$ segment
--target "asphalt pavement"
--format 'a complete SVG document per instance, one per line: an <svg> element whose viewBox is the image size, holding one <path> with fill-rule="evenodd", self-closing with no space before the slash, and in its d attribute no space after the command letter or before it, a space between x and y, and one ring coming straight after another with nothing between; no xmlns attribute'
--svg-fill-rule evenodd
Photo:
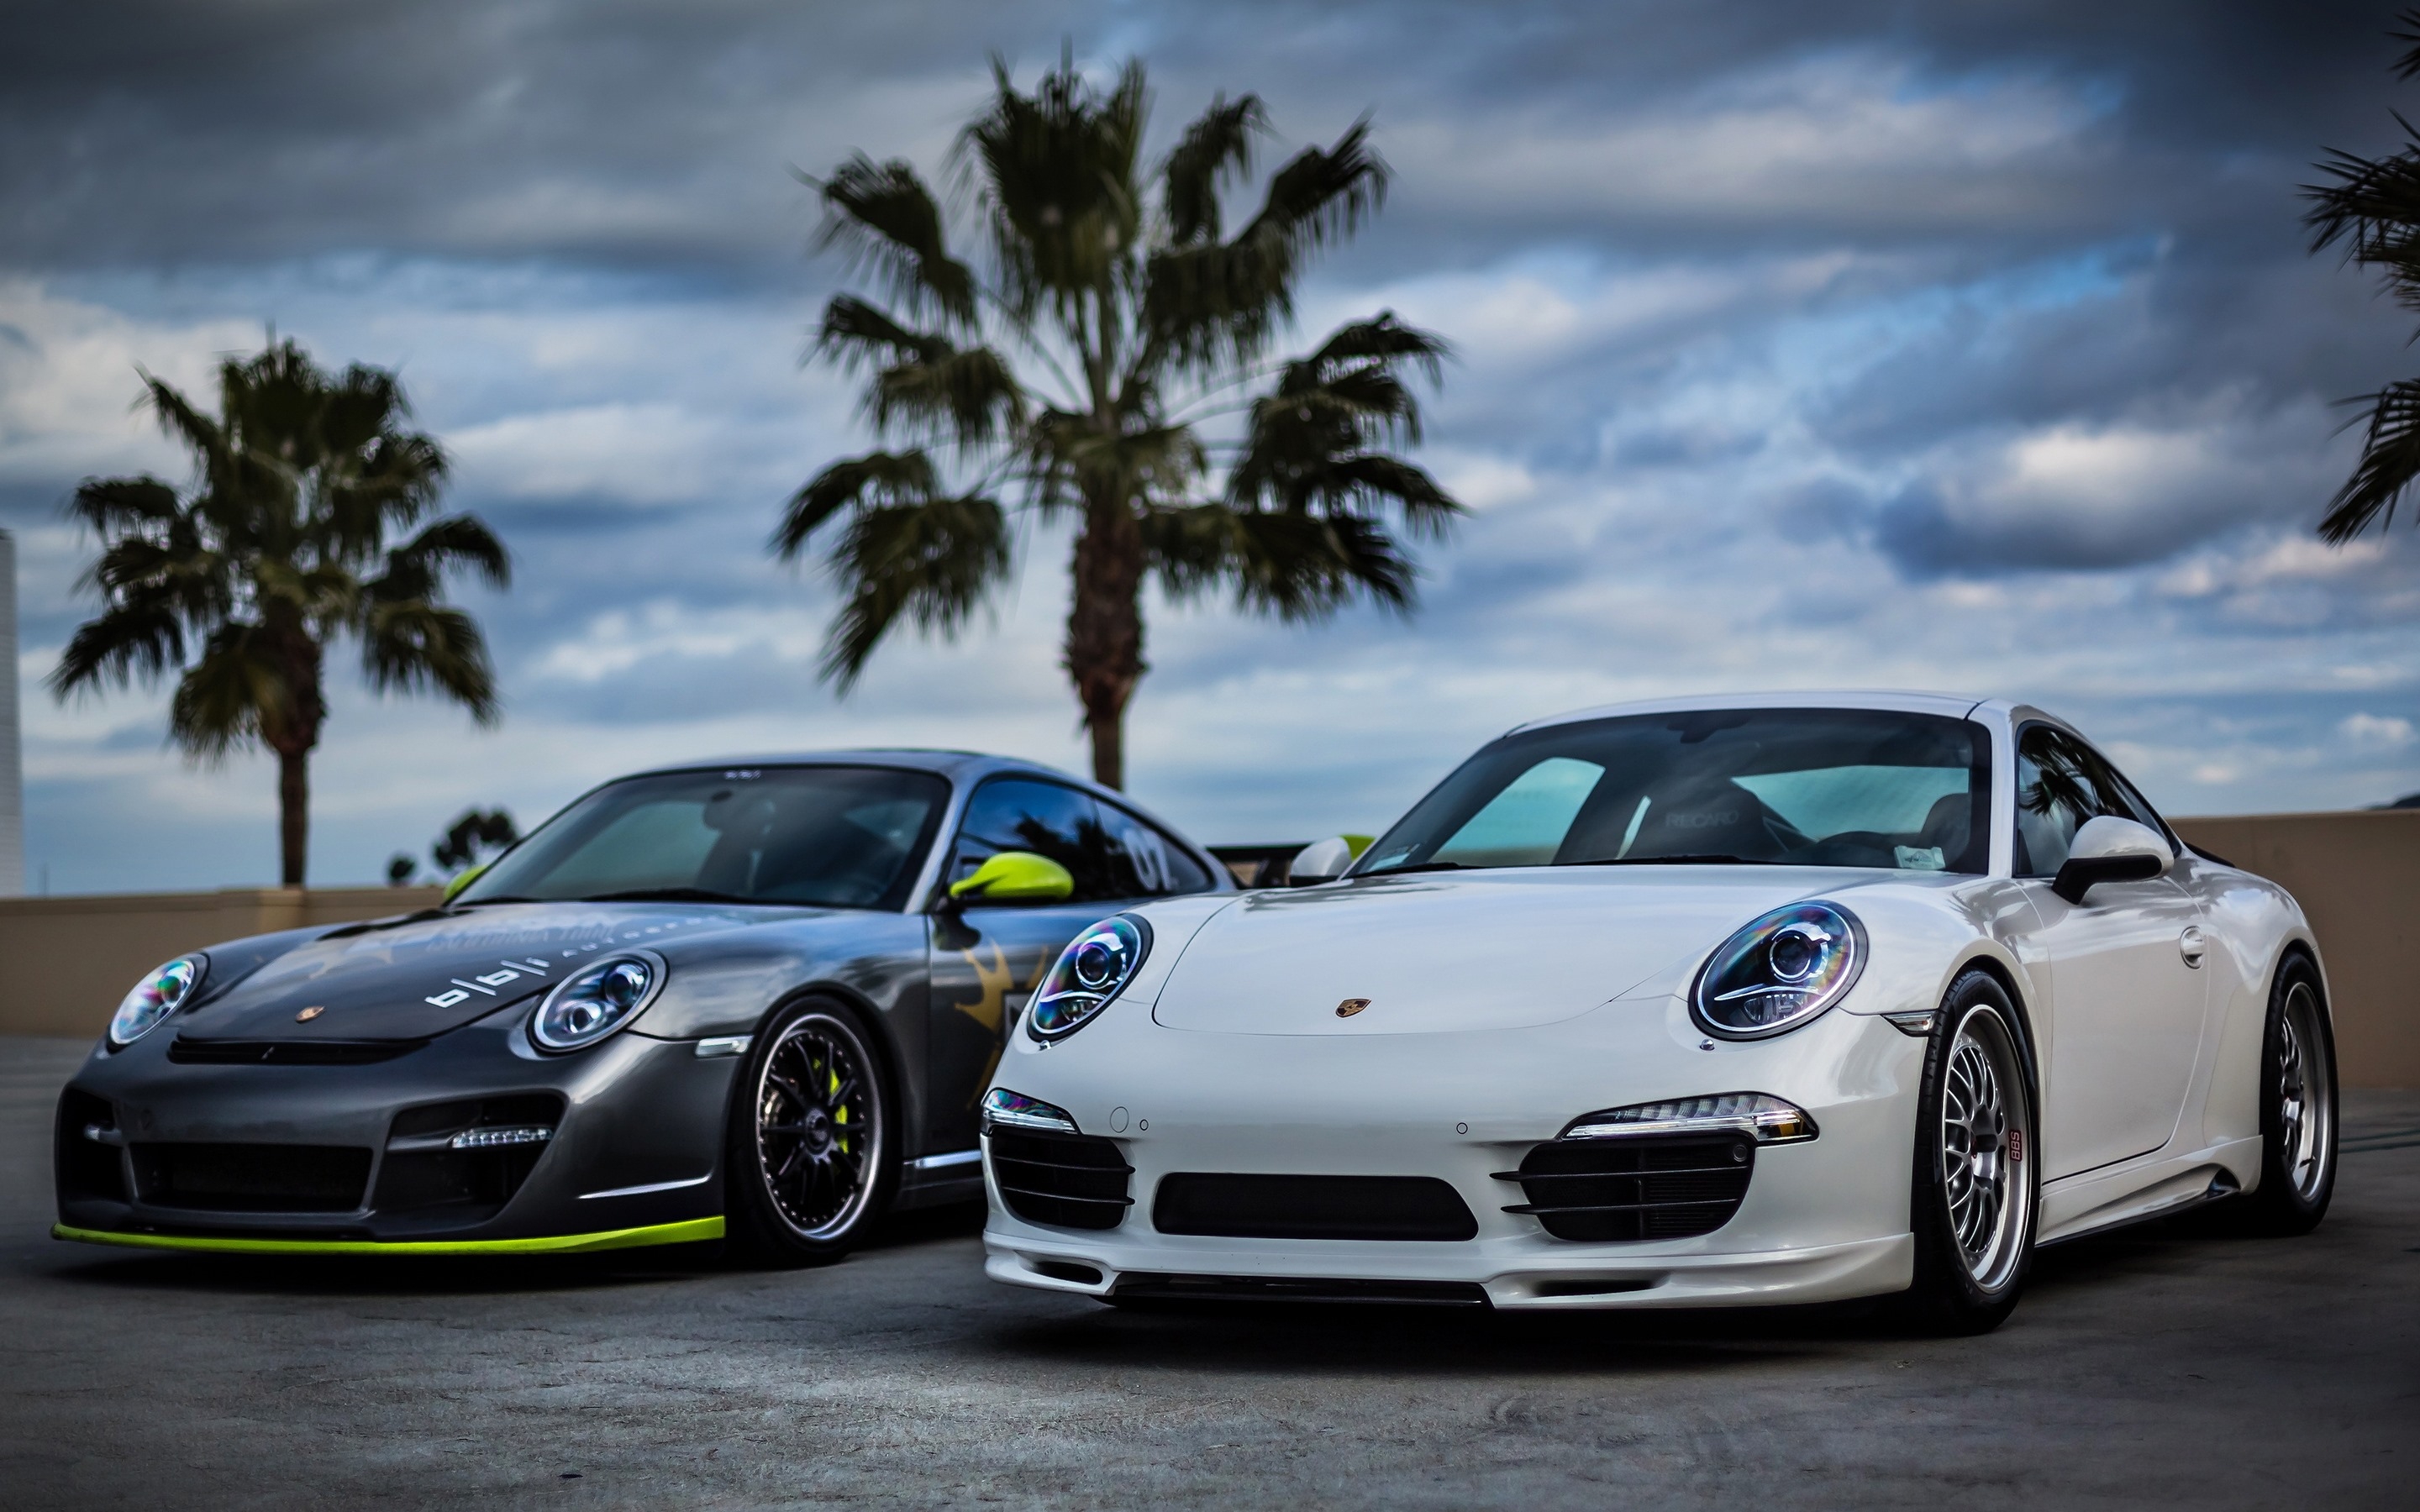
<svg viewBox="0 0 2420 1512"><path fill-rule="evenodd" d="M2209 1215L2052 1249L2013 1319L1991 1336L1946 1341L1898 1335L1858 1310L1537 1318L1347 1309L1138 1316L985 1280L975 1211L918 1215L836 1268L749 1274L681 1256L579 1261L277 1261L116 1252L50 1240L49 1119L56 1090L85 1045L0 1039L0 1508L501 1504L534 1507L816 1505L1559 1507L2414 1507L2420 1493L2420 1093L2352 1093L2336 1206L2321 1230L2299 1241L2229 1238Z"/></svg>

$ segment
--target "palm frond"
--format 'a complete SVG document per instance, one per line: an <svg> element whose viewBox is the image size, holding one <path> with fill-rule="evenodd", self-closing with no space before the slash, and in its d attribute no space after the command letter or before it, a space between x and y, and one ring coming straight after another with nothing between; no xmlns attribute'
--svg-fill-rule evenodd
<svg viewBox="0 0 2420 1512"><path fill-rule="evenodd" d="M179 503L176 492L170 486L147 476L110 479L87 478L79 486L69 505L69 515L104 540L122 533L163 528L179 517Z"/></svg>
<svg viewBox="0 0 2420 1512"><path fill-rule="evenodd" d="M867 398L877 431L888 434L897 427L926 440L950 440L963 449L981 444L1023 420L1027 402L1011 365L989 347L977 347L930 360L908 361L885 369L876 376Z"/></svg>
<svg viewBox="0 0 2420 1512"><path fill-rule="evenodd" d="M252 623L235 622L221 625L210 635L194 665L186 671L171 701L169 722L171 739L190 754L209 762L222 759L239 746L292 724L302 697L291 684L289 661L268 630ZM316 702L316 687L307 696Z"/></svg>
<svg viewBox="0 0 2420 1512"><path fill-rule="evenodd" d="M912 504L931 500L938 491L937 473L928 455L919 449L899 453L876 452L833 463L792 495L769 545L782 560L794 559L805 547L810 537L837 513L870 501L877 504Z"/></svg>
<svg viewBox="0 0 2420 1512"><path fill-rule="evenodd" d="M1232 587L1238 607L1295 624L1322 619L1358 596L1402 613L1416 602L1416 573L1380 523L1354 515L1321 516L1289 511L1258 511L1213 503L1155 510L1144 517L1145 543L1152 569L1172 597L1192 598L1221 585Z"/></svg>
<svg viewBox="0 0 2420 1512"><path fill-rule="evenodd" d="M2371 406L2365 432L2363 454L2352 474L2332 499L2319 528L2322 540L2339 545L2355 537L2375 521L2382 530L2391 526L2397 506L2420 475L2420 380L2401 380L2360 400Z"/></svg>
<svg viewBox="0 0 2420 1512"><path fill-rule="evenodd" d="M894 300L913 311L934 311L964 326L975 321L978 287L971 269L948 254L940 208L909 163L900 160L879 164L859 152L822 180L807 180L819 191L828 211L817 247L843 249L856 264L872 268L884 282Z"/></svg>
<svg viewBox="0 0 2420 1512"><path fill-rule="evenodd" d="M1250 170L1254 138L1268 129L1261 98L1248 93L1232 101L1218 94L1205 113L1187 129L1166 161L1162 175L1162 206L1171 241L1180 245L1218 239L1221 233L1219 188L1227 178L1247 176Z"/></svg>
<svg viewBox="0 0 2420 1512"><path fill-rule="evenodd" d="M865 363L886 364L905 360L933 363L947 357L955 349L946 336L909 330L875 306L852 295L842 294L830 301L816 334L816 348L846 368Z"/></svg>
<svg viewBox="0 0 2420 1512"><path fill-rule="evenodd" d="M953 638L993 589L1007 577L1013 555L1006 514L997 501L979 495L861 507L851 518L830 554L830 569L848 595L828 636L822 673L845 691L854 685L879 643L904 617L926 632Z"/></svg>
<svg viewBox="0 0 2420 1512"><path fill-rule="evenodd" d="M422 598L371 599L361 628L364 672L373 687L381 692L439 691L466 708L479 724L493 725L502 712L483 634L472 618L461 610Z"/></svg>
<svg viewBox="0 0 2420 1512"><path fill-rule="evenodd" d="M1137 182L1138 160L1149 98L1140 64L1129 61L1110 90L1096 89L1067 59L1039 81L1031 96L1017 91L1002 59L994 57L994 100L961 133L958 153L977 171L1004 293L1014 308L1029 312L1047 298L1072 312L1080 297L1110 294L1122 263L1140 240L1141 197Z"/></svg>
<svg viewBox="0 0 2420 1512"><path fill-rule="evenodd" d="M1293 316L1293 290L1311 254L1349 235L1383 204L1389 171L1369 145L1366 116L1326 148L1307 147L1271 177L1261 210L1232 240L1175 246L1153 255L1144 269L1141 324L1148 340L1147 360L1200 369L1250 361L1264 351L1280 325Z"/></svg>
<svg viewBox="0 0 2420 1512"><path fill-rule="evenodd" d="M135 681L151 682L182 666L186 646L180 616L175 604L163 594L132 596L77 628L45 683L61 699L77 692L95 689L108 682L124 687Z"/></svg>

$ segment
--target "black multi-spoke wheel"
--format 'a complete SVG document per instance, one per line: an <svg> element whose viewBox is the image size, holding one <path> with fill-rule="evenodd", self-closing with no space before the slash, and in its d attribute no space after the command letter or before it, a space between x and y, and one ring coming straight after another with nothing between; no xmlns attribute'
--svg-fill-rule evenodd
<svg viewBox="0 0 2420 1512"><path fill-rule="evenodd" d="M2317 972L2305 959L2294 955L2281 966L2271 994L2258 1085L2262 1160L2258 1182L2238 1208L2245 1227L2260 1234L2307 1233L2322 1220L2332 1198L2336 1158L2336 1098L2332 1030Z"/></svg>
<svg viewBox="0 0 2420 1512"><path fill-rule="evenodd" d="M2032 1079L2017 1011L1997 980L1979 970L1961 976L1947 995L1928 1048L1917 1119L1911 1218L1916 1245L1915 1278L1906 1302L1916 1322L1940 1332L1977 1333L1994 1327L2012 1310L2031 1260L2040 1182Z"/></svg>
<svg viewBox="0 0 2420 1512"><path fill-rule="evenodd" d="M746 1257L770 1263L807 1264L835 1259L856 1242L887 1204L895 1183L896 1165L883 1067L854 1013L838 1004L809 1000L777 1012L755 1039L734 1105L728 1165L728 1228L733 1245Z"/></svg>

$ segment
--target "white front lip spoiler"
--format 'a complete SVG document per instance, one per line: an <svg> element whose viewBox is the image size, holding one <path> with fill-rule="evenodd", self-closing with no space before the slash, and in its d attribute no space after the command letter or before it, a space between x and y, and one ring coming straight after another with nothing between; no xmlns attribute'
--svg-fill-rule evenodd
<svg viewBox="0 0 2420 1512"><path fill-rule="evenodd" d="M1005 1222L997 1215L985 1237L987 1275L999 1282L1106 1298L1125 1273L1366 1282L1476 1282L1496 1308L1568 1309L1773 1305L1838 1301L1905 1290L1913 1279L1914 1245L1912 1233L1813 1247L1737 1254L1639 1255L1574 1254L1557 1263L1480 1274L1458 1273L1446 1246L1299 1242L1274 1247L1264 1242L1188 1242L1184 1254L1153 1253L1150 1264L1120 1264L1114 1243L1087 1244L1081 1238ZM1643 1284L1629 1289L1584 1290L1590 1285ZM1098 1281L1076 1280L1070 1272L1081 1268L1097 1273Z"/></svg>

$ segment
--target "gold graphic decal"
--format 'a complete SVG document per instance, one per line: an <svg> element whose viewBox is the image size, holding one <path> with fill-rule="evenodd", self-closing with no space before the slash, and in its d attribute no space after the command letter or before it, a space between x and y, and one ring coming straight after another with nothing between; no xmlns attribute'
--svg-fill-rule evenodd
<svg viewBox="0 0 2420 1512"><path fill-rule="evenodd" d="M296 1014L296 1022L301 1023L308 1022L321 1015L325 1011L324 1006L315 1005L304 1008Z"/></svg>
<svg viewBox="0 0 2420 1512"><path fill-rule="evenodd" d="M1341 1018L1348 1018L1356 1015L1371 1006L1371 1000L1366 998L1348 998L1340 1003L1335 1010L1336 1015Z"/></svg>
<svg viewBox="0 0 2420 1512"><path fill-rule="evenodd" d="M979 1101L998 1065L1004 1040L1001 1034L1006 1016L1006 995L1016 985L1014 968L997 943L988 947L991 959L988 966L970 949L959 952L975 973L983 995L973 1003L958 1002L950 1006L972 1019L996 1038L992 1052L970 1096L970 1107ZM1053 958L1047 952L1036 963L1032 976L1023 988L1028 994L1038 987Z"/></svg>

